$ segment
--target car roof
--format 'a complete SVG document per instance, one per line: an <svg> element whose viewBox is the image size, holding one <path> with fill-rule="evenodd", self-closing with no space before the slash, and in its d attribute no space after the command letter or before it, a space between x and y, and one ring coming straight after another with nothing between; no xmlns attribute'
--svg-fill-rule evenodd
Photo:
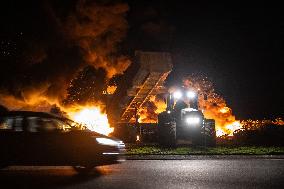
<svg viewBox="0 0 284 189"><path fill-rule="evenodd" d="M62 120L68 120L73 121L67 118L62 116L62 117L49 113L45 112L41 112L27 111L5 111L7 112L2 112L0 113L0 117L3 116L16 116L31 117L36 116L34 117L50 118L54 118Z"/></svg>
<svg viewBox="0 0 284 189"><path fill-rule="evenodd" d="M74 121L63 116L60 116L53 114L45 112L26 111L3 111L5 112L0 112L0 118L3 117L15 116L32 117L52 118L58 119L64 121L69 121L74 122ZM106 138L111 138L116 139L113 137L106 136L104 135L93 131L92 133L98 135L96 136L108 137Z"/></svg>

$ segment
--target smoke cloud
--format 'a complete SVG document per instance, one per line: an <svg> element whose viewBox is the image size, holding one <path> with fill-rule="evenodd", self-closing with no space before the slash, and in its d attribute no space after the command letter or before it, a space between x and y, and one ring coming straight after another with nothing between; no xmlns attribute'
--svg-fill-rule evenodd
<svg viewBox="0 0 284 189"><path fill-rule="evenodd" d="M128 5L120 3L111 4L107 4L87 1L85 0L80 0L77 5L75 12L69 16L66 24L66 28L71 39L79 45L82 51L84 58L86 62L92 65L96 68L104 68L107 72L107 76L110 78L117 74L122 74L127 68L130 64L130 61L124 56L116 56L116 47L119 42L125 37L128 26L127 22L125 19L125 14L128 10Z"/></svg>
<svg viewBox="0 0 284 189"><path fill-rule="evenodd" d="M118 43L122 41L126 34L128 27L125 17L129 8L127 4L116 1L82 0L74 1L51 1L53 0L39 1L34 0L26 2L18 2L7 8L7 18L10 11L16 14L10 23L4 22L4 28L8 28L13 24L12 30L3 31L1 36L6 36L1 40L7 40L15 46L11 56L3 58L1 58L0 73L0 104L4 105L12 109L30 109L29 107L42 105L47 106L51 104L61 104L67 95L67 89L72 81L85 67L90 65L97 69L104 69L104 82L118 74L122 74L131 63L127 56L118 55L117 48Z"/></svg>

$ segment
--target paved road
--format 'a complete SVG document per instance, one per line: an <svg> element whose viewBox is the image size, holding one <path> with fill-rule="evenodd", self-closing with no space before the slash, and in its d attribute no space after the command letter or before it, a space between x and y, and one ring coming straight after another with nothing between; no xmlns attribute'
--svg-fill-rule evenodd
<svg viewBox="0 0 284 189"><path fill-rule="evenodd" d="M5 170L0 171L0 189L13 188L63 188L84 189L116 188L125 189L132 188L137 189L144 188L148 189L179 188L267 188L284 188L284 159L207 159L201 160L129 160L121 164L99 167L87 176L77 175L70 167L11 167Z"/></svg>

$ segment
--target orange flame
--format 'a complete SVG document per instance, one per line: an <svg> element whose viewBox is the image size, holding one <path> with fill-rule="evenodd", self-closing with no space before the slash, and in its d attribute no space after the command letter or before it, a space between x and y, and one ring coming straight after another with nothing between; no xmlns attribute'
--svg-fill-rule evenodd
<svg viewBox="0 0 284 189"><path fill-rule="evenodd" d="M110 127L107 117L106 113L103 113L101 106L92 106L88 105L84 106L78 105L73 105L70 107L64 107L59 104L57 100L52 100L44 96L34 93L29 96L37 98L27 98L23 100L19 100L11 96L0 95L0 104L2 104L10 110L20 110L35 111L50 112L51 109L55 107L59 108L61 112L60 112L62 116L67 116L71 119L79 123L86 125L87 128L91 130L105 135L109 135L114 129Z"/></svg>
<svg viewBox="0 0 284 189"><path fill-rule="evenodd" d="M230 108L226 107L224 107L220 109L220 112L223 113L228 113L230 110Z"/></svg>
<svg viewBox="0 0 284 189"><path fill-rule="evenodd" d="M110 127L107 116L107 114L103 113L102 112L100 108L101 107L95 106L87 107L89 106L85 107L79 108L79 110L67 112L68 116L75 121L82 124L86 125L89 130L94 131L101 134L108 135L113 132L114 129Z"/></svg>
<svg viewBox="0 0 284 189"><path fill-rule="evenodd" d="M232 109L228 107L224 98L214 91L213 85L211 81L205 77L198 75L193 74L183 81L186 88L192 88L198 91L199 107L204 113L205 118L210 119L214 119L215 121L216 135L217 137L221 136L226 135L232 136L235 130L242 129L242 123L236 119L232 112Z"/></svg>
<svg viewBox="0 0 284 189"><path fill-rule="evenodd" d="M158 114L166 110L166 103L161 99L157 96L151 96L149 99L149 101L145 103L143 107L139 110L139 118L138 122L141 123L157 123Z"/></svg>

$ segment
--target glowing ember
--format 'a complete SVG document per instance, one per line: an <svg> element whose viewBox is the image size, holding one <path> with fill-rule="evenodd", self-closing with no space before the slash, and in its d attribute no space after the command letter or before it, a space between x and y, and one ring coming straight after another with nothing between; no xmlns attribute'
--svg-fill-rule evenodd
<svg viewBox="0 0 284 189"><path fill-rule="evenodd" d="M261 127L265 127L267 125L274 125L283 126L284 124L284 122L282 118L277 118L273 120L268 119L256 120L254 120L250 119L241 121L241 123L246 130L255 130Z"/></svg>
<svg viewBox="0 0 284 189"><path fill-rule="evenodd" d="M101 112L100 108L98 107L86 107L88 108L84 108L76 112L69 112L68 115L75 121L79 123L85 124L91 131L94 131L105 135L109 135L112 131L113 133L113 128L111 128L108 122L107 115Z"/></svg>
<svg viewBox="0 0 284 189"><path fill-rule="evenodd" d="M114 94L115 90L116 92L117 86L108 86L107 89L107 94Z"/></svg>

